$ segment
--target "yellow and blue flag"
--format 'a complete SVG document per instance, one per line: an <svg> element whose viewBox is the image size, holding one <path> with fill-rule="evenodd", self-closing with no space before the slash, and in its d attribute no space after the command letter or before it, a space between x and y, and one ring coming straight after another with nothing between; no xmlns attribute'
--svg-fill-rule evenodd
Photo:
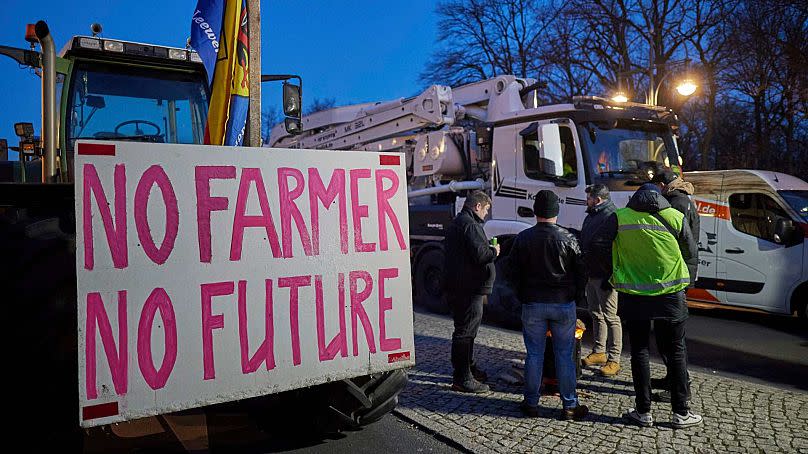
<svg viewBox="0 0 808 454"><path fill-rule="evenodd" d="M199 54L207 70L211 87L211 96L205 135L205 143L216 145L242 145L249 106L249 42L247 5L246 0L199 0L192 21L191 45ZM213 38L217 39L215 60L211 51ZM210 33L207 29L216 30L218 17L219 33Z"/></svg>

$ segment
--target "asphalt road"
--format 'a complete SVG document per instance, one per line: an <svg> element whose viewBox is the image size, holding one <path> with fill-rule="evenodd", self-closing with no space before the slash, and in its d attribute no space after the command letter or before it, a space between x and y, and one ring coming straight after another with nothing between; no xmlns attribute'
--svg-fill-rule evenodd
<svg viewBox="0 0 808 454"><path fill-rule="evenodd" d="M808 391L808 322L795 318L748 312L739 312L726 309L699 309L691 308L686 327L686 335L690 368L726 376L793 390ZM592 334L591 328L584 334L584 348L582 355L590 353ZM629 351L627 334L624 330L624 355ZM591 327L587 314L579 310L579 316ZM652 350L657 360L659 356Z"/></svg>

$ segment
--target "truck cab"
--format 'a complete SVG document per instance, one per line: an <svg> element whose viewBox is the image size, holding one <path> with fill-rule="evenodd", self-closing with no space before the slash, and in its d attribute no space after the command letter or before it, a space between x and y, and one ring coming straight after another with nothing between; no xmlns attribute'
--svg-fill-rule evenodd
<svg viewBox="0 0 808 454"><path fill-rule="evenodd" d="M495 201L491 219L485 230L493 236L512 235L536 223L532 208L533 198L538 191L546 189L556 192L564 204L557 223L571 230L579 230L586 215L586 186L597 183L604 184L610 189L614 202L619 206L624 206L631 194L660 170L671 168L679 172L680 160L672 127L676 119L669 109L625 103L619 105L601 98L581 97L571 103L522 110L510 119L494 123L494 155L496 162L495 176L492 180L492 194Z"/></svg>

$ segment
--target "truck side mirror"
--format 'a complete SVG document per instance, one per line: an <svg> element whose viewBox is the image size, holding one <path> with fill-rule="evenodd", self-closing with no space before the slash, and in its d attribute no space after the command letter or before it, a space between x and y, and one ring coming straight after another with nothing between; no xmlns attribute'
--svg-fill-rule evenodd
<svg viewBox="0 0 808 454"><path fill-rule="evenodd" d="M553 164L551 169L545 168L546 172L559 177L563 175L563 156L559 125L554 123L550 124L545 124L541 125L541 138L542 144L540 147L540 158L548 161Z"/></svg>
<svg viewBox="0 0 808 454"><path fill-rule="evenodd" d="M780 217L776 220L775 231L773 235L773 239L775 243L789 245L795 240L796 228L792 220Z"/></svg>

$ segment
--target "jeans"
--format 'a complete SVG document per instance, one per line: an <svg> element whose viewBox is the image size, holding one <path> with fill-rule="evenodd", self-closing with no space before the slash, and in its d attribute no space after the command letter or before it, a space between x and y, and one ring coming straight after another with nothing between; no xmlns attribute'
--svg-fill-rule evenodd
<svg viewBox="0 0 808 454"><path fill-rule="evenodd" d="M575 408L578 404L576 389L576 366L574 362L573 353L575 342L576 310L575 301L565 303L543 303L523 304L522 309L523 337L527 353L525 368L525 379L524 398L527 405L534 406L538 405L540 394L546 338L548 327L552 334L556 371L563 408Z"/></svg>
<svg viewBox="0 0 808 454"><path fill-rule="evenodd" d="M453 377L454 383L460 384L472 379L471 368L473 361L473 346L481 321L483 313L483 295L449 295L448 301L454 320L454 331L452 335L451 361L454 370Z"/></svg>
<svg viewBox="0 0 808 454"><path fill-rule="evenodd" d="M653 320L657 340L660 344L660 349L668 353L668 369L671 388L671 402L673 411L678 414L683 415L687 413L689 409L687 401L687 356L684 337L685 333L684 321L678 322L672 322L664 320ZM638 413L648 413L651 408L651 397L649 351L651 320L629 320L628 325L629 340L631 345L631 361L632 377L636 396L635 401Z"/></svg>
<svg viewBox="0 0 808 454"><path fill-rule="evenodd" d="M594 353L608 353L608 361L619 363L622 349L622 338L623 334L621 320L617 314L618 304L618 294L613 288L603 290L603 278L590 278L587 283L586 294L588 305L593 321Z"/></svg>

